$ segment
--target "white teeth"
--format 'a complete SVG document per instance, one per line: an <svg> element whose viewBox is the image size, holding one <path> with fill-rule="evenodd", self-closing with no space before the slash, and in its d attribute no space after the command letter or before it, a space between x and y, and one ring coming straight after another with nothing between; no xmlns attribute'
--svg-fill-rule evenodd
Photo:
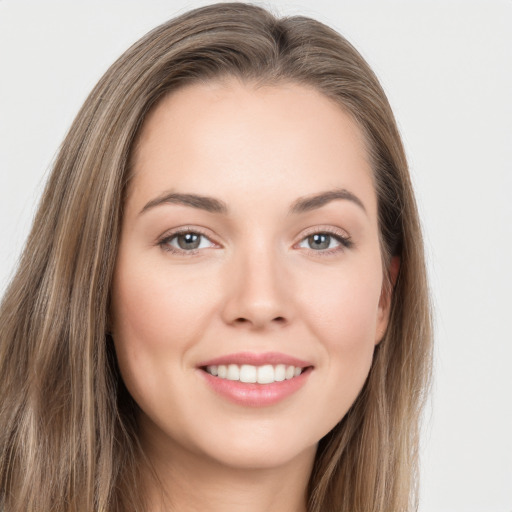
<svg viewBox="0 0 512 512"><path fill-rule="evenodd" d="M273 383L275 381L274 376L274 367L271 365L263 365L265 366L258 367L257 374L257 382L261 384Z"/></svg>
<svg viewBox="0 0 512 512"><path fill-rule="evenodd" d="M257 369L255 366L249 365L242 365L240 369L240 375L239 379L241 382L250 383L256 383L257 381Z"/></svg>
<svg viewBox="0 0 512 512"><path fill-rule="evenodd" d="M217 376L218 374L218 367L215 365L210 365L212 366L208 366L207 369L208 373L209 373L214 376Z"/></svg>
<svg viewBox="0 0 512 512"><path fill-rule="evenodd" d="M281 364L280 365L276 365L275 370L275 377L274 375L275 381L284 381L285 379L286 369L285 365Z"/></svg>
<svg viewBox="0 0 512 512"><path fill-rule="evenodd" d="M238 366L238 365L233 364L229 364L227 370L227 379L230 380L239 380L240 374L240 370Z"/></svg>
<svg viewBox="0 0 512 512"><path fill-rule="evenodd" d="M212 365L206 367L206 371L212 375L224 379L249 383L267 384L291 379L300 375L303 372L301 367L288 366L283 364L258 366L229 364L230 365Z"/></svg>

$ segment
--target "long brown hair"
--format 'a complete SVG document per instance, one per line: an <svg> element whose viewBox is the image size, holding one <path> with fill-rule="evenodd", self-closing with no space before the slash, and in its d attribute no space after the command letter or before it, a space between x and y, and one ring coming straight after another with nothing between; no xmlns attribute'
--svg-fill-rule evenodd
<svg viewBox="0 0 512 512"><path fill-rule="evenodd" d="M6 512L34 511L71 512L144 510L144 499L137 487L142 454L137 441L136 405L122 384L108 331L109 293L117 252L124 193L130 178L130 153L140 127L150 109L168 92L189 83L233 76L245 81L272 84L291 82L311 86L333 99L356 120L364 134L372 163L377 194L383 264L387 270L391 256L400 256L400 272L393 289L390 324L382 342L376 347L372 367L364 388L343 420L320 441L308 491L309 512L396 512L416 509L419 420L430 376L432 343L430 311L421 231L402 144L390 106L376 76L356 50L339 33L316 21L300 16L277 18L260 7L239 3L224 3L193 10L154 29L122 55L99 81L75 119L56 160L17 271L2 301L0 313L0 506Z"/></svg>

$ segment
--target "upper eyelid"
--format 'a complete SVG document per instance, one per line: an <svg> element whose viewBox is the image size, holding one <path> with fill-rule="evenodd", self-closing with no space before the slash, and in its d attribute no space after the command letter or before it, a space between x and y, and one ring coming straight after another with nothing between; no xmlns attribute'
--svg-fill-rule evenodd
<svg viewBox="0 0 512 512"><path fill-rule="evenodd" d="M351 237L349 233L345 230L341 228L337 227L329 226L325 226L319 225L321 226L313 226L302 231L298 237L299 241L313 234L319 234L323 233L335 236L346 239L350 239Z"/></svg>
<svg viewBox="0 0 512 512"><path fill-rule="evenodd" d="M213 243L219 243L212 239L215 238L208 233L205 229L201 227L191 226L181 226L183 227L174 228L165 232L157 238L157 242L159 243L166 240L171 239L182 234L191 233L195 233L205 237Z"/></svg>

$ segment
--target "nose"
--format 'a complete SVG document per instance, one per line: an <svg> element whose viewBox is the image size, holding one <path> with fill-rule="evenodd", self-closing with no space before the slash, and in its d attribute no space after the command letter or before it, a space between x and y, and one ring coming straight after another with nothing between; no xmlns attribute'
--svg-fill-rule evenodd
<svg viewBox="0 0 512 512"><path fill-rule="evenodd" d="M290 293L290 281L277 255L271 250L261 247L256 250L237 255L227 270L225 282L226 299L223 305L223 320L228 324L236 327L254 330L263 330L289 324L292 318L292 305Z"/></svg>

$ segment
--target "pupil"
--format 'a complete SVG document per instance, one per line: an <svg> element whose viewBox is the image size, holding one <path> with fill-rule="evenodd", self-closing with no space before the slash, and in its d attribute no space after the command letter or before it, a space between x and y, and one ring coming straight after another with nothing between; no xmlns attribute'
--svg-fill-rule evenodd
<svg viewBox="0 0 512 512"><path fill-rule="evenodd" d="M181 249L194 249L198 247L200 243L200 235L193 233L187 233L178 237L178 244Z"/></svg>
<svg viewBox="0 0 512 512"><path fill-rule="evenodd" d="M308 236L308 241L311 248L318 249L326 249L329 247L330 243L330 235L322 234L315 234L309 237Z"/></svg>

